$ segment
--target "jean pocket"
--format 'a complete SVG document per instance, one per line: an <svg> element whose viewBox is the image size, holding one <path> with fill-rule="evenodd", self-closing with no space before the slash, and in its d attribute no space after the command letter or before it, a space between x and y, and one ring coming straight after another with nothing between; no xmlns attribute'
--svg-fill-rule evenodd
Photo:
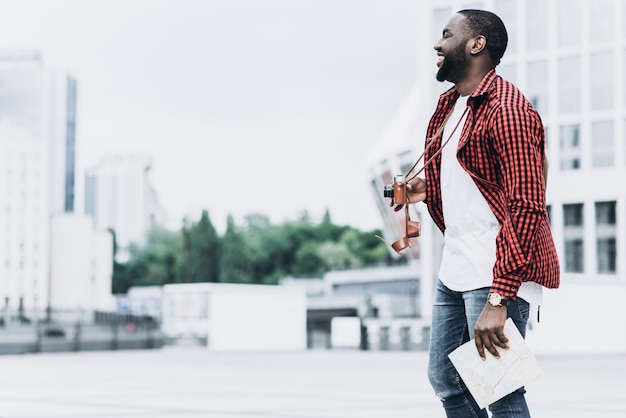
<svg viewBox="0 0 626 418"><path fill-rule="evenodd" d="M530 315L530 305L528 302L521 298L517 297L516 299L516 303L518 311L519 318L523 320L528 320Z"/></svg>

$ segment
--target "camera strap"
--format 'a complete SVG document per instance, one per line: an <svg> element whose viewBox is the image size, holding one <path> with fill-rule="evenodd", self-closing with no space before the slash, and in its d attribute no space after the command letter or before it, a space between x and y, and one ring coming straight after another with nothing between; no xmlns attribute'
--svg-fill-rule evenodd
<svg viewBox="0 0 626 418"><path fill-rule="evenodd" d="M470 107L466 107L454 128L448 137L439 148L423 165L418 171L411 175L413 171L424 157L436 138L443 134L443 132L447 123L454 112L454 105L446 116L442 123L433 136L426 138L426 145L422 153L405 175L406 181L408 182L413 179L419 174L441 153L443 149L448 143L460 125L461 121L463 121Z"/></svg>
<svg viewBox="0 0 626 418"><path fill-rule="evenodd" d="M441 153L443 149L448 143L464 119L470 107L466 107L463 113L452 131L436 152L427 160L421 168L411 175L421 160L425 158L426 153L430 148L436 138L443 134L446 125L454 111L454 105L432 137L426 138L426 145L422 153L405 175L406 182L413 180ZM410 218L408 197L408 193L404 204L405 220L405 236L390 244L382 237L375 235L378 239L384 242L400 255L404 254L409 250L410 246L409 238L418 238L421 232L420 223L417 221L412 221ZM395 210L398 210L402 207L399 207Z"/></svg>

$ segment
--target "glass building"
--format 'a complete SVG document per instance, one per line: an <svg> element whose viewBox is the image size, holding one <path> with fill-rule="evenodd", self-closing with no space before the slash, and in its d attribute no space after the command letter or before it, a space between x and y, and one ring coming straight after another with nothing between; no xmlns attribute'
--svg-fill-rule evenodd
<svg viewBox="0 0 626 418"><path fill-rule="evenodd" d="M49 291L49 264L50 218L53 214L74 212L76 81L65 72L51 70L45 67L39 53L35 51L0 51L0 197L0 309L4 316L14 315L9 312L20 311L19 318L27 310L47 308Z"/></svg>
<svg viewBox="0 0 626 418"><path fill-rule="evenodd" d="M76 111L76 80L64 71L45 68L39 51L9 51L0 53L0 121L24 129L34 136L46 140L49 147L51 213L74 213L75 177Z"/></svg>

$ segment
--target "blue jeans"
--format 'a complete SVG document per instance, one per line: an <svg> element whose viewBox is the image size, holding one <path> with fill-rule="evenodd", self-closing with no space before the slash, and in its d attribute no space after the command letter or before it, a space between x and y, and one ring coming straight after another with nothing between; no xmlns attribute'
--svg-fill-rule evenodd
<svg viewBox="0 0 626 418"><path fill-rule="evenodd" d="M452 291L438 280L435 291L430 342L428 373L431 384L442 403L448 418L488 418L486 409L480 409L449 359L448 354L461 345L474 337L474 326L487 301L489 287L463 292ZM525 391L523 387L488 406L493 418L529 418L530 414L524 397ZM507 313L524 337L529 314L529 304L521 298L508 302Z"/></svg>

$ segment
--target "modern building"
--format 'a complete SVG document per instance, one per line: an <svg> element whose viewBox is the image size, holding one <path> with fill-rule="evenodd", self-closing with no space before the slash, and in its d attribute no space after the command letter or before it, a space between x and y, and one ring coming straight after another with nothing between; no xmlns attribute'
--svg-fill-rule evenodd
<svg viewBox="0 0 626 418"><path fill-rule="evenodd" d="M50 72L50 106L49 110L50 142L50 187L51 213L55 214L75 212L76 146L76 124L77 84L75 78L63 71L55 70Z"/></svg>
<svg viewBox="0 0 626 418"><path fill-rule="evenodd" d="M16 126L4 118L0 123L0 297L0 307L6 315L25 317L27 309L42 311L47 307L49 252L49 217L47 145L45 140L34 131L21 126Z"/></svg>
<svg viewBox="0 0 626 418"><path fill-rule="evenodd" d="M11 125L23 128L36 137L46 141L50 188L49 196L51 213L74 213L75 157L76 133L76 79L65 70L46 68L39 51L8 51L0 53L0 119Z"/></svg>
<svg viewBox="0 0 626 418"><path fill-rule="evenodd" d="M64 71L50 69L44 66L41 56L37 51L8 51L0 53L0 159L0 195L3 199L0 217L0 235L3 241L0 247L0 304L6 310L19 310L21 316L26 309L42 310L48 305L49 229L49 218L52 213L74 212L75 122L76 81Z"/></svg>
<svg viewBox="0 0 626 418"><path fill-rule="evenodd" d="M151 158L146 155L112 155L104 158L95 166L87 170L85 182L85 213L93 218L95 229L100 230L112 229L115 233L116 242L120 251L117 256L123 260L125 256L125 251L131 243L143 243L147 232L155 225L164 222L163 210L159 205L155 191L151 184L149 176L151 165Z"/></svg>
<svg viewBox="0 0 626 418"><path fill-rule="evenodd" d="M425 348L428 340L424 335L428 333L430 324L424 321L422 316L420 272L413 264L401 265L402 266L367 268L356 270L332 271L325 273L322 279L286 279L280 282L284 286L299 287L305 289L307 296L307 348L346 348L350 345L354 348L381 350L400 349L405 350Z"/></svg>
<svg viewBox="0 0 626 418"><path fill-rule="evenodd" d="M106 299L112 298L110 285L112 257L112 244L106 244L108 235L99 240L93 230L84 230L84 218L75 213L76 79L65 71L46 67L38 51L12 51L0 53L0 240L0 306L3 318L19 318L27 320L46 315L60 307L67 308L79 304L86 310L102 309ZM93 293L97 287L98 297ZM72 297L78 302L69 302Z"/></svg>
<svg viewBox="0 0 626 418"><path fill-rule="evenodd" d="M626 2L621 0L496 0L475 1L431 0L423 2L423 12L418 17L416 85L407 96L367 160L373 194L383 219L386 239L391 242L401 235L402 217L392 212L382 194L383 186L391 182L394 175L406 172L422 151L427 122L435 108L439 94L451 86L435 82L436 60L433 44L440 38L442 28L453 13L464 8L481 8L494 11L504 20L509 33L509 47L497 70L500 75L517 84L538 110L546 126L548 159L550 163L547 196L549 215L562 269L561 289L545 291L539 324L535 315L531 321L528 339L539 352L626 352L626 325L612 320L620 317L619 304L613 302L626 297L626 195L626 81ZM422 236L414 241L413 252L405 257L420 273L421 305L428 307L440 260L441 236L421 203L411 213L412 218L422 221Z"/></svg>

